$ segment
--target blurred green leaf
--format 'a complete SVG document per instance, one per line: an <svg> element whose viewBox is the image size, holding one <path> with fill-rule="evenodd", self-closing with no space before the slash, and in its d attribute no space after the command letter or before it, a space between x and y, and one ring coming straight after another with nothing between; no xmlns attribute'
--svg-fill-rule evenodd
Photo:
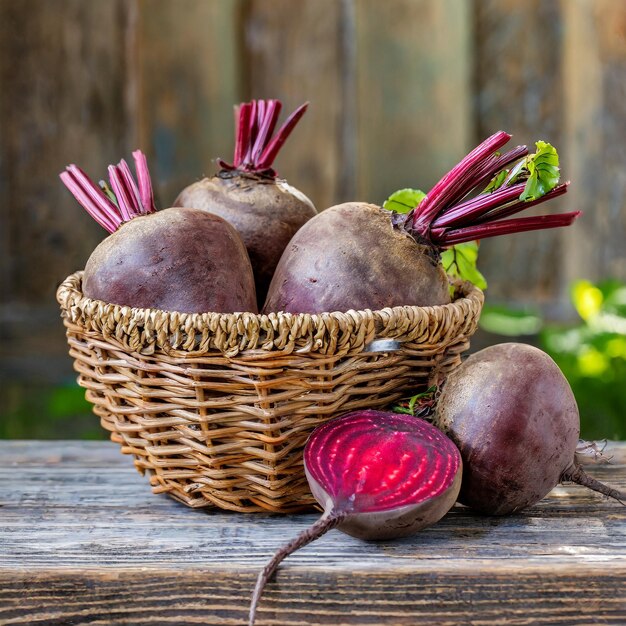
<svg viewBox="0 0 626 626"><path fill-rule="evenodd" d="M85 398L85 390L77 386L55 387L51 392L48 399L48 408L49 414L53 417L65 417L89 413L91 410L91 406Z"/></svg>
<svg viewBox="0 0 626 626"><path fill-rule="evenodd" d="M533 335L537 333L541 330L543 323L541 318L538 313L525 310L516 310L503 306L485 304L482 311L479 323L482 329L495 334L514 337L516 336Z"/></svg>
<svg viewBox="0 0 626 626"><path fill-rule="evenodd" d="M626 318L626 285L613 280L595 284L588 281L576 281L571 288L572 301L582 321L578 326L567 328L545 328L541 334L541 344L561 369L571 385L580 410L583 436L587 438L626 438L626 419L623 412L626 405Z"/></svg>

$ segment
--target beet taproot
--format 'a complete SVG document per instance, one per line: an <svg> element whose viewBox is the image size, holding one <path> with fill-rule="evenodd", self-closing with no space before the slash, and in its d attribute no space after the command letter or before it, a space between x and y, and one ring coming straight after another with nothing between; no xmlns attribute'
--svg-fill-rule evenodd
<svg viewBox="0 0 626 626"><path fill-rule="evenodd" d="M438 182L428 194L421 194L422 200L407 213L399 213L367 203L345 203L325 210L305 224L294 236L282 256L274 274L263 309L264 312L316 313L360 309L375 309L405 305L440 305L450 302L448 282L441 261L441 252L450 246L498 235L570 225L580 212L573 212L557 215L509 219L504 218L566 193L567 184L558 185L558 160L553 147L538 141L538 152L529 156L526 146L519 146L501 155L497 152L511 137L501 131L484 141ZM547 149L553 162L545 165ZM537 172L548 172L541 181Z"/></svg>
<svg viewBox="0 0 626 626"><path fill-rule="evenodd" d="M232 165L220 159L221 171L211 178L205 178L190 185L182 190L174 202L174 206L194 207L225 218L240 234L248 251L254 272L259 306L263 303L276 266L285 248L298 229L317 213L313 203L300 191L278 178L272 164L283 144L307 108L307 104L302 105L289 117L273 138L272 136L282 104L277 100L260 100L242 104L238 107L235 152Z"/></svg>
<svg viewBox="0 0 626 626"><path fill-rule="evenodd" d="M62 180L81 205L111 234L97 246L87 261L83 277L83 292L85 296L114 304L187 313L257 311L253 274L246 249L235 229L222 218L197 209L171 208L156 212L145 156L139 150L133 153L139 185L135 183L129 168L123 159L118 166L109 166L111 188L102 182L103 189L99 188L76 165L70 165L61 175Z"/></svg>
<svg viewBox="0 0 626 626"><path fill-rule="evenodd" d="M434 422L458 447L463 459L463 478L459 502L487 514L506 515L533 505L544 497L560 482L572 481L622 501L626 496L588 476L575 460L580 428L578 408L569 384L554 361L546 353L530 345L517 343L503 343L486 348L472 355L448 375L435 409Z"/></svg>
<svg viewBox="0 0 626 626"><path fill-rule="evenodd" d="M259 575L251 603L249 623L254 623L257 606L263 589L285 557L336 527L347 534L366 540L379 540L405 537L437 522L454 504L461 484L462 464L459 451L445 435L426 421L411 416L373 410L362 410L349 413L321 425L311 434L304 451L305 472L313 495L323 510L322 518L277 552Z"/></svg>

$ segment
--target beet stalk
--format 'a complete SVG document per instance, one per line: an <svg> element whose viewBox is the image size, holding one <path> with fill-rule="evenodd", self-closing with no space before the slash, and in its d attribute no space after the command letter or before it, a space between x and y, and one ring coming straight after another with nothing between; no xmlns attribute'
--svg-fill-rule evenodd
<svg viewBox="0 0 626 626"><path fill-rule="evenodd" d="M137 175L136 183L126 161L108 167L110 186L103 182L98 188L77 165L70 165L59 176L75 198L97 222L111 234L98 245L87 261L83 277L83 292L87 297L120 305L191 313L214 312L257 311L252 268L244 245L235 229L221 218L196 209L171 208L156 212L148 167L144 154L138 150L133 153Z"/></svg>
<svg viewBox="0 0 626 626"><path fill-rule="evenodd" d="M449 374L436 406L434 423L453 440L461 452L463 460L463 481L458 501L486 514L503 515L512 513L533 505L544 497L561 481L575 482L622 502L626 501L626 495L588 476L576 460L576 454L580 453L579 440L580 426L578 408L569 384L554 361L541 350L526 344L506 343L489 347L474 354Z"/></svg>
<svg viewBox="0 0 626 626"><path fill-rule="evenodd" d="M285 557L336 527L347 534L366 540L392 539L410 535L438 521L453 505L460 488L461 462L459 451L445 435L425 421L411 416L372 410L364 410L350 413L325 423L311 434L304 451L305 472L313 495L323 509L323 514L319 520L276 553L259 575L252 599L249 624L254 623L257 606L263 589Z"/></svg>
<svg viewBox="0 0 626 626"><path fill-rule="evenodd" d="M484 141L438 182L427 195L417 191L418 198L405 215L366 203L346 203L329 208L305 224L294 236L278 264L264 307L264 312L316 313L354 309L372 309L408 305L424 306L445 304L450 301L448 279L441 263L441 252L448 248L465 242L514 233L570 225L581 212L535 217L503 219L530 207L557 197L567 192L567 183L559 185L558 155L551 145L539 141L536 153L529 155L526 146L519 146L501 155L498 151L511 136L501 130Z"/></svg>
<svg viewBox="0 0 626 626"><path fill-rule="evenodd" d="M273 134L282 106L279 100L256 100L240 104L236 111L237 126L233 163L218 159L221 171L211 178L205 178L185 188L174 201L174 206L194 207L220 216L232 224L241 235L250 256L254 272L259 306L263 303L274 271L282 253L295 232L307 221L317 213L313 204L304 194L277 177L273 163L286 140L307 109L308 103L303 104L291 114L279 130Z"/></svg>

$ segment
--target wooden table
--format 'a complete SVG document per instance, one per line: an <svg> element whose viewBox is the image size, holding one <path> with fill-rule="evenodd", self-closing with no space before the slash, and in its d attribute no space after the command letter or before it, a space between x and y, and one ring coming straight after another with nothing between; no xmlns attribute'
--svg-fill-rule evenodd
<svg viewBox="0 0 626 626"><path fill-rule="evenodd" d="M276 548L316 518L311 514L294 516L246 515L189 509L165 496L153 496L147 484L113 443L101 442L0 442L0 624L244 624L256 574ZM626 508L577 486L560 486L541 503L520 515L504 518L479 517L458 506L438 524L409 539L383 543L366 543L334 531L285 561L261 601L258 625L307 624L626 624ZM614 446L612 464L590 468L590 474L626 489L626 443Z"/></svg>

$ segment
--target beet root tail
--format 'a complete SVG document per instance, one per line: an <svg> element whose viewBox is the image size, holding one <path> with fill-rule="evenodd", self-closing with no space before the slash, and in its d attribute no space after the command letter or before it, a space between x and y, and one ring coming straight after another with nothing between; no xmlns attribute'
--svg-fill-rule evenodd
<svg viewBox="0 0 626 626"><path fill-rule="evenodd" d="M574 464L563 473L561 477L561 481L567 481L575 483L602 494L617 501L626 507L626 494L603 483L588 475L580 465Z"/></svg>
<svg viewBox="0 0 626 626"><path fill-rule="evenodd" d="M332 509L322 515L313 525L306 529L290 542L279 549L259 574L252 597L249 614L249 626L254 626L256 616L256 612L261 595L265 587L276 571L280 563L288 556L297 550L309 544L337 526L345 517L345 513L339 513Z"/></svg>

